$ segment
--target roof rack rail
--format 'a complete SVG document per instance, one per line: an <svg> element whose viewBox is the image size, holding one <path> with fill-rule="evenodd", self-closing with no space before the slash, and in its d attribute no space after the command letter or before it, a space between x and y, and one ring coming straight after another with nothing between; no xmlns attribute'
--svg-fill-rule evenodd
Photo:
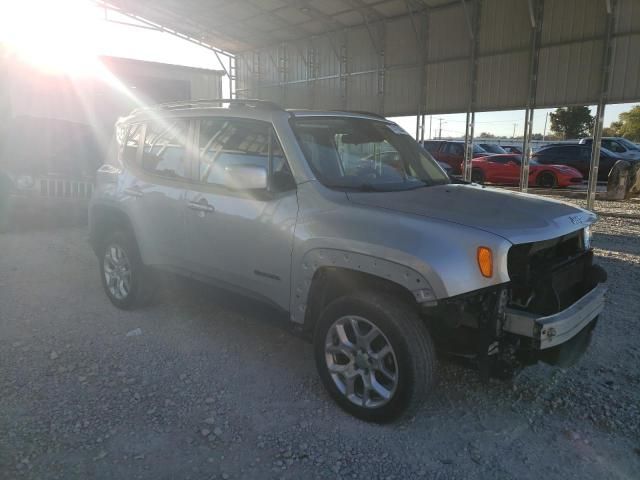
<svg viewBox="0 0 640 480"><path fill-rule="evenodd" d="M385 119L386 121L386 116L376 113L367 111L359 110L337 110L338 112L365 115L378 118Z"/></svg>
<svg viewBox="0 0 640 480"><path fill-rule="evenodd" d="M202 99L198 100L189 100L169 102L138 108L131 113L135 114L147 111L197 108L216 107L222 104L227 103L231 105L244 106L259 109L263 109L273 111L284 111L284 109L275 103L270 101L255 99Z"/></svg>

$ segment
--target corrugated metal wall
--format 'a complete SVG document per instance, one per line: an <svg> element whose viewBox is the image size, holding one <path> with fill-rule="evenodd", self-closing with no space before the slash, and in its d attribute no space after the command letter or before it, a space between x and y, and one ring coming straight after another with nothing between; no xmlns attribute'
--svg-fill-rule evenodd
<svg viewBox="0 0 640 480"><path fill-rule="evenodd" d="M239 97L253 97L273 100L287 107L366 110L394 116L415 114L423 92L424 102L423 113L431 114L465 112L471 98L472 42L477 41L476 112L524 108L528 101L531 18L528 0L469 0L439 8L435 8L385 21L263 49L239 54L237 92ZM544 0L537 89L537 107L597 103L600 91L606 15L606 0ZM610 97L611 102L640 101L640 0L618 0ZM472 15L477 5L479 14L477 37L472 38Z"/></svg>

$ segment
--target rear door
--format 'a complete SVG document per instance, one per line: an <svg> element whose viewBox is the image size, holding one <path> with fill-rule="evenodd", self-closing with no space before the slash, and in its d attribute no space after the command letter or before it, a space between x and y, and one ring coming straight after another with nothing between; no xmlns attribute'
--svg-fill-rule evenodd
<svg viewBox="0 0 640 480"><path fill-rule="evenodd" d="M177 267L184 267L185 263L184 233L185 229L186 187L190 174L189 145L193 130L191 120L179 118L166 118L161 120L142 123L136 126L137 136L145 139L138 148L136 160L133 164L129 164L128 173L124 180L123 191L144 261L149 264Z"/></svg>
<svg viewBox="0 0 640 480"><path fill-rule="evenodd" d="M294 229L298 208L296 192L288 164L271 124L267 122L237 118L208 117L197 120L195 140L197 147L191 187L187 194L187 222L188 250L191 268L206 277L221 281L236 288L269 300L284 308L289 306L291 257ZM269 189L245 189L242 180L230 180L229 171L242 166L262 168L268 173Z"/></svg>

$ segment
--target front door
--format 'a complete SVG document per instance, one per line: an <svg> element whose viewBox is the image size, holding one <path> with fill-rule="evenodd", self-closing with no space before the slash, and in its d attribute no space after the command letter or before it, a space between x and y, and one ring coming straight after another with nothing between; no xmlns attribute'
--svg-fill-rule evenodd
<svg viewBox="0 0 640 480"><path fill-rule="evenodd" d="M296 191L286 160L270 124L266 122L234 118L214 118L202 118L197 123L195 143L198 147L193 172L193 182L187 194L187 220L188 248L192 267L204 276L229 284L236 288L269 300L283 308L289 306L291 256L294 230L298 209ZM272 187L256 186L255 172L262 173ZM243 178L238 172L247 172L247 178ZM282 182L282 178L291 180Z"/></svg>

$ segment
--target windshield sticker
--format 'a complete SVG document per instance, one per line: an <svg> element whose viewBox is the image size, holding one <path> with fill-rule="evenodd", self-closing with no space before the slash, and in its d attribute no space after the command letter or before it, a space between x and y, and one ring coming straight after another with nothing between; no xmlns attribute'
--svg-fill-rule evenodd
<svg viewBox="0 0 640 480"><path fill-rule="evenodd" d="M403 129L403 128L398 125L394 123L391 123L387 124L388 128L393 132L397 134L404 135L408 135L410 134Z"/></svg>

